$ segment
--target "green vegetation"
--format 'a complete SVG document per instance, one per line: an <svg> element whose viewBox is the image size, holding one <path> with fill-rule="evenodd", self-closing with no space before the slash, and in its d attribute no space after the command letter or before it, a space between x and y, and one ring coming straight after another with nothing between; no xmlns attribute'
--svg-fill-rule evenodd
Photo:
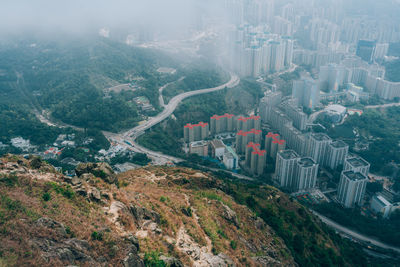
<svg viewBox="0 0 400 267"><path fill-rule="evenodd" d="M3 103L0 96L0 141L6 143L13 137L21 136L26 139L29 139L33 144L38 145L46 144L51 142L55 140L57 136L61 131L54 127L50 127L42 123L31 113L26 105L20 105L9 103Z"/></svg>
<svg viewBox="0 0 400 267"><path fill-rule="evenodd" d="M183 80L173 83L165 88L163 91L163 95L165 99L166 104L172 97L184 92L195 90L215 87L221 85L229 80L229 75L226 73L219 67L217 65L208 63L203 60L202 61L196 62L188 67L179 70L179 72L184 78Z"/></svg>
<svg viewBox="0 0 400 267"><path fill-rule="evenodd" d="M183 157L185 156L181 150L182 146L181 138L183 138L183 128L186 123L196 123L200 121L209 122L210 118L215 114L223 114L227 112L238 115L247 113L252 108L258 105L258 101L262 96L262 90L259 84L252 80L244 79L237 87L199 96L185 100L178 107L174 113L176 120L170 118L163 123L152 128L145 134L138 138L138 142L142 145L150 149L172 155ZM202 164L201 160L194 157L195 162ZM213 164L207 161L207 165Z"/></svg>
<svg viewBox="0 0 400 267"><path fill-rule="evenodd" d="M92 240L96 240L101 241L103 240L103 233L95 231L93 231L91 235Z"/></svg>
<svg viewBox="0 0 400 267"><path fill-rule="evenodd" d="M233 240L231 240L230 244L231 248L235 250L237 247L237 241Z"/></svg>
<svg viewBox="0 0 400 267"><path fill-rule="evenodd" d="M165 261L160 260L160 253L155 251L150 251L152 252L146 252L144 258L144 260L145 266L150 267L164 267L168 266L163 262Z"/></svg>
<svg viewBox="0 0 400 267"><path fill-rule="evenodd" d="M225 180L225 186L222 190L233 196L238 203L246 205L274 229L278 236L282 238L298 264L301 266L344 266L345 263L354 266L367 266L367 260L361 250L357 248L350 242L342 239L327 227L315 221L310 213L305 210L301 205L286 196L281 192L269 186L261 186L254 184L247 184L240 182L236 182Z"/></svg>
<svg viewBox="0 0 400 267"><path fill-rule="evenodd" d="M42 198L45 202L49 201L51 198L51 194L49 192L45 192L44 194L43 192Z"/></svg>
<svg viewBox="0 0 400 267"><path fill-rule="evenodd" d="M27 43L20 43L0 46L0 126L0 141L7 142L13 137L20 136L31 140L32 144L41 145L51 143L62 130L53 127L49 127L39 122L33 113L34 110L49 110L54 118L66 123L87 129L97 129L115 131L135 126L140 119L135 104L131 102L132 98L140 94L147 96L156 108L158 104L158 86L169 79L156 71L158 67L165 66L176 67L176 62L164 54L148 49L135 48L114 41L103 39L77 41L63 41L63 43L55 41L50 43L34 41L36 46L32 47ZM107 98L103 90L118 84L130 82L138 77L138 83L143 89L133 92L110 93Z"/></svg>
<svg viewBox="0 0 400 267"><path fill-rule="evenodd" d="M385 64L386 72L386 79L393 82L400 82L400 59L397 59L397 60L389 62ZM391 56L400 57L400 43L392 43L389 48L389 56Z"/></svg>
<svg viewBox="0 0 400 267"><path fill-rule="evenodd" d="M385 75L385 79L386 79L392 82L400 82L400 60L394 60L396 61L389 62L385 64L386 71Z"/></svg>
<svg viewBox="0 0 400 267"><path fill-rule="evenodd" d="M57 193L60 194L69 199L71 199L75 197L75 191L68 185L61 185L57 183L53 182L48 182L47 185L51 188Z"/></svg>
<svg viewBox="0 0 400 267"><path fill-rule="evenodd" d="M371 164L371 168L372 172L380 172L386 175L390 175L393 174L387 172L391 170L386 165L392 162L400 164L400 153L397 145L400 141L400 107L391 107L382 110L366 109L362 116L353 115L348 118L343 125L328 129L328 134L333 138L338 138L342 139L354 148L354 140L361 141L369 143L369 150L356 151ZM355 136L353 132L354 128L359 135L360 136Z"/></svg>
<svg viewBox="0 0 400 267"><path fill-rule="evenodd" d="M351 228L361 233L371 236L375 237L387 243L391 244L395 246L400 246L400 234L398 230L400 227L400 212L394 214L388 219L384 219L379 217L376 219L369 217L360 215L361 210L359 208L351 209L344 209L336 204L330 203L324 203L313 207L317 211L324 215L341 224Z"/></svg>
<svg viewBox="0 0 400 267"><path fill-rule="evenodd" d="M127 162L140 165L140 166L144 166L151 162L151 159L148 158L146 154L142 153L136 153L133 155L118 155L115 157L111 159L110 164L113 165L118 164L122 164Z"/></svg>
<svg viewBox="0 0 400 267"><path fill-rule="evenodd" d="M13 187L17 185L18 185L18 179L16 175L0 175L0 184L3 184L8 187Z"/></svg>

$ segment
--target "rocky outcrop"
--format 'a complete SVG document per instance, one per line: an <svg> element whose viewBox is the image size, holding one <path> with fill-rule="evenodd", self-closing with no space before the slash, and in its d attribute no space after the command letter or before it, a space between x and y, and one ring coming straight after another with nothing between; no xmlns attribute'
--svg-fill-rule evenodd
<svg viewBox="0 0 400 267"><path fill-rule="evenodd" d="M47 228L54 230L60 235L62 236L66 236L66 230L63 224L62 224L51 219L47 217L41 217L43 218L40 218L36 221L36 225L40 227Z"/></svg>
<svg viewBox="0 0 400 267"><path fill-rule="evenodd" d="M78 177L87 180L91 178L91 175L98 177L102 179L106 182L111 184L117 182L117 178L116 175L109 164L107 163L81 163L76 167L75 171Z"/></svg>
<svg viewBox="0 0 400 267"><path fill-rule="evenodd" d="M239 228L240 227L239 220L238 220L236 212L234 211L226 205L224 204L222 204L223 210L222 216L228 221L232 223L237 227Z"/></svg>
<svg viewBox="0 0 400 267"><path fill-rule="evenodd" d="M142 224L145 220L150 220L157 223L157 224L160 223L160 216L157 212L149 210L143 207L141 207L137 205L130 205L130 210L138 225Z"/></svg>
<svg viewBox="0 0 400 267"><path fill-rule="evenodd" d="M42 258L43 258L48 262L55 259L67 264L85 263L91 266L96 266L97 264L95 260L90 256L91 247L87 241L74 238L67 238L67 233L65 229L64 225L56 221L46 217L42 217L36 221L36 226L44 228L55 232L56 236L52 238L38 237L33 239L32 245L41 251Z"/></svg>
<svg viewBox="0 0 400 267"><path fill-rule="evenodd" d="M167 266L172 267L184 267L183 263L180 260L173 257L167 257L163 255L161 257L160 255L160 260L162 260Z"/></svg>

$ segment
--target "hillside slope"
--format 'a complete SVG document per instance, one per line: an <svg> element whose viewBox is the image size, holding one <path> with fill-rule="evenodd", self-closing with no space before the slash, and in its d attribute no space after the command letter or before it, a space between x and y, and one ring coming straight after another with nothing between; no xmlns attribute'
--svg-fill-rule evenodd
<svg viewBox="0 0 400 267"><path fill-rule="evenodd" d="M0 245L0 266L202 266L333 266L368 265L364 255L334 234L327 231L324 226L299 204L291 200L283 193L272 187L241 184L215 178L209 174L185 168L157 167L146 167L121 174L116 176L108 165L101 163L80 165L76 170L79 177L66 177L56 172L53 167L37 158L26 159L16 156L8 155L0 160Z"/></svg>

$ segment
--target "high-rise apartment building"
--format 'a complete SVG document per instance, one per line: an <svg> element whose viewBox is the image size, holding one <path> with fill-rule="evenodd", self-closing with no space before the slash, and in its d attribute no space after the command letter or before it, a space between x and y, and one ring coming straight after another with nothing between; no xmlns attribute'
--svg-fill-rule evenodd
<svg viewBox="0 0 400 267"><path fill-rule="evenodd" d="M315 160L319 165L324 166L325 166L328 158L327 156L328 154L328 148L332 141L330 137L323 133L312 133L309 138L308 143L308 156L309 156Z"/></svg>
<svg viewBox="0 0 400 267"><path fill-rule="evenodd" d="M357 46L356 55L358 56L363 60L367 62L371 62L372 61L375 49L376 43L375 41L365 40L359 40Z"/></svg>
<svg viewBox="0 0 400 267"><path fill-rule="evenodd" d="M214 115L210 120L210 126L211 134L217 134L227 132L233 132L235 129L235 121L234 116L235 115L226 113L226 114L220 116L218 115Z"/></svg>
<svg viewBox="0 0 400 267"><path fill-rule="evenodd" d="M275 180L279 183L280 187L287 188L291 188L293 185L293 178L295 177L297 162L299 158L298 154L295 151L291 150L285 150L278 153L277 156L275 174Z"/></svg>
<svg viewBox="0 0 400 267"><path fill-rule="evenodd" d="M249 131L252 129L260 130L261 128L261 118L260 116L256 116L252 115L254 116L246 117L241 116L236 120L237 130L240 131Z"/></svg>
<svg viewBox="0 0 400 267"><path fill-rule="evenodd" d="M319 89L324 91L335 92L339 91L339 88L344 86L344 85L348 83L348 79L349 73L345 66L334 64L328 64L330 65L320 67L319 78Z"/></svg>
<svg viewBox="0 0 400 267"><path fill-rule="evenodd" d="M349 147L347 144L340 140L336 140L338 141L334 141L328 145L328 149L327 154L328 152L327 158L327 162L326 166L327 166L333 170L337 169L340 166L344 167L344 162L347 157L348 153Z"/></svg>
<svg viewBox="0 0 400 267"><path fill-rule="evenodd" d="M341 175L340 181L338 189L338 193L337 197L339 202L346 207L349 208L353 207L356 204L361 205L364 197L365 192L368 179L365 175L359 172L349 171L343 171Z"/></svg>
<svg viewBox="0 0 400 267"><path fill-rule="evenodd" d="M286 146L286 142L280 138L279 134L274 134L270 132L269 134L265 136L265 150L267 151L267 155L272 158L275 159L276 159L277 153L281 151L285 150Z"/></svg>
<svg viewBox="0 0 400 267"><path fill-rule="evenodd" d="M258 145L261 141L262 131L260 130L253 129L250 131L246 131L248 132L243 131L239 131L236 135L236 153L239 154L244 154L246 149L246 146L251 142L258 143Z"/></svg>
<svg viewBox="0 0 400 267"><path fill-rule="evenodd" d="M301 107L296 106L295 103L289 102L284 107L285 111L288 116L293 122L293 126L295 126L298 130L302 131L306 130L308 121L308 117L307 114L304 113Z"/></svg>
<svg viewBox="0 0 400 267"><path fill-rule="evenodd" d="M297 161L296 165L296 169L295 176L293 180L294 181L293 183L292 190L297 191L302 191L312 189L316 187L317 178L318 172L318 165L312 158L306 157L305 158L301 158Z"/></svg>
<svg viewBox="0 0 400 267"><path fill-rule="evenodd" d="M260 144L256 144L256 143L251 142L247 145L246 150L246 155L245 160L246 166L250 168L250 170L254 175L258 175L258 176L263 174L266 164L266 151L264 150L260 150Z"/></svg>
<svg viewBox="0 0 400 267"><path fill-rule="evenodd" d="M293 82L293 85L292 98L296 100L296 104L300 106L306 107L312 109L319 105L320 97L320 92L317 84L314 80L310 79L303 78L303 79L296 81Z"/></svg>
<svg viewBox="0 0 400 267"><path fill-rule="evenodd" d="M347 157L344 162L344 166L343 170L346 171L350 170L354 172L359 172L366 176L368 176L370 167L370 165L367 161L362 158L358 156L349 156L351 157Z"/></svg>
<svg viewBox="0 0 400 267"><path fill-rule="evenodd" d="M201 122L197 124L190 124L190 123L184 126L184 141L190 143L190 142L199 141L205 139L209 137L209 124L207 123Z"/></svg>

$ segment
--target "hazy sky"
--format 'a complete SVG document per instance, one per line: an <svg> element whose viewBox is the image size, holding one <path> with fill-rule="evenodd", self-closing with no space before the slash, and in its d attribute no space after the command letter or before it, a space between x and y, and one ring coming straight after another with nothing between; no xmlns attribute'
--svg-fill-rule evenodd
<svg viewBox="0 0 400 267"><path fill-rule="evenodd" d="M212 3L214 1L176 0L0 0L0 34L26 31L43 32L61 31L76 32L84 32L89 29L97 29L103 27L113 28L118 27L128 27L139 24L146 26L155 26L166 29L188 25L196 19L195 15L200 9L197 3L202 2Z"/></svg>

